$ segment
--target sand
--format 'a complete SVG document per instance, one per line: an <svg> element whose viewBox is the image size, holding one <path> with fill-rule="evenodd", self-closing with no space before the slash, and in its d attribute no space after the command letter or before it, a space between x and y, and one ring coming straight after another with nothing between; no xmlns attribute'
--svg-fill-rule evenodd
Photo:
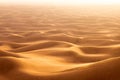
<svg viewBox="0 0 120 80"><path fill-rule="evenodd" d="M71 8L55 7L42 7L44 6L39 7L27 6L28 7L22 6L1 6L0 9L0 80L120 80L120 34L120 27L119 20L116 16L104 15L92 14L86 15L89 13L83 11L81 14L77 13L77 9ZM74 12L71 12L71 9L73 9ZM109 11L108 12L110 15Z"/></svg>

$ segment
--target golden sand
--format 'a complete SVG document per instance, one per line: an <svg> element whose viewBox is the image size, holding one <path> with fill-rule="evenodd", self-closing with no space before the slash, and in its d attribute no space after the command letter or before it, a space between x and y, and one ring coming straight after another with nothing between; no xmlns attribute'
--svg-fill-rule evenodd
<svg viewBox="0 0 120 80"><path fill-rule="evenodd" d="M52 7L47 7L43 8L43 7L38 8L34 7L24 7L17 6L19 7L7 6L1 6L0 9L0 80L120 80L120 34L119 20L117 17L113 17L103 16L103 17L95 15L95 16L84 15L76 12L73 15L73 12L70 13L71 9L58 8Z"/></svg>

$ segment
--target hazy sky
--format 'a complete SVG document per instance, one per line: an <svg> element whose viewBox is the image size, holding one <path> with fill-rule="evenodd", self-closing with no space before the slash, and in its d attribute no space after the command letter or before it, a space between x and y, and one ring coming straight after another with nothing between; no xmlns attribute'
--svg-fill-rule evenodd
<svg viewBox="0 0 120 80"><path fill-rule="evenodd" d="M0 0L0 3L23 3L34 4L34 3L38 4L42 3L41 4L45 3L46 5L46 3L49 4L119 4L120 2L120 0Z"/></svg>

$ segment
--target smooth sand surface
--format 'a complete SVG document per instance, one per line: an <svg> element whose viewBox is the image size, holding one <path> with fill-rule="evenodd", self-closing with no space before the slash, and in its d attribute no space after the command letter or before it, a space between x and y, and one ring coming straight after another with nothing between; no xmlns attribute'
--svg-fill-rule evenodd
<svg viewBox="0 0 120 80"><path fill-rule="evenodd" d="M73 7L73 13L71 10L72 8L66 8L46 7L24 7L16 6L18 7L12 6L1 6L0 9L0 80L120 80L120 27L119 18L114 16L114 17L109 16L99 16L91 13L91 17L87 12L85 13L77 13Z"/></svg>

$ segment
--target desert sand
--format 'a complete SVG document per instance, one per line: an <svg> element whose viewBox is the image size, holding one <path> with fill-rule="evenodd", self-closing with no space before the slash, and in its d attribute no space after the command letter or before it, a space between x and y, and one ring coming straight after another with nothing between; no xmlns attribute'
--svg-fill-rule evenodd
<svg viewBox="0 0 120 80"><path fill-rule="evenodd" d="M59 7L49 6L51 7L39 6L34 7L32 6L0 6L0 80L120 80L120 26L118 14L115 8L111 14L111 10L106 9L109 11L102 12L100 8L98 11L94 11L95 9L92 11L87 10L87 8L81 9L70 7Z"/></svg>

